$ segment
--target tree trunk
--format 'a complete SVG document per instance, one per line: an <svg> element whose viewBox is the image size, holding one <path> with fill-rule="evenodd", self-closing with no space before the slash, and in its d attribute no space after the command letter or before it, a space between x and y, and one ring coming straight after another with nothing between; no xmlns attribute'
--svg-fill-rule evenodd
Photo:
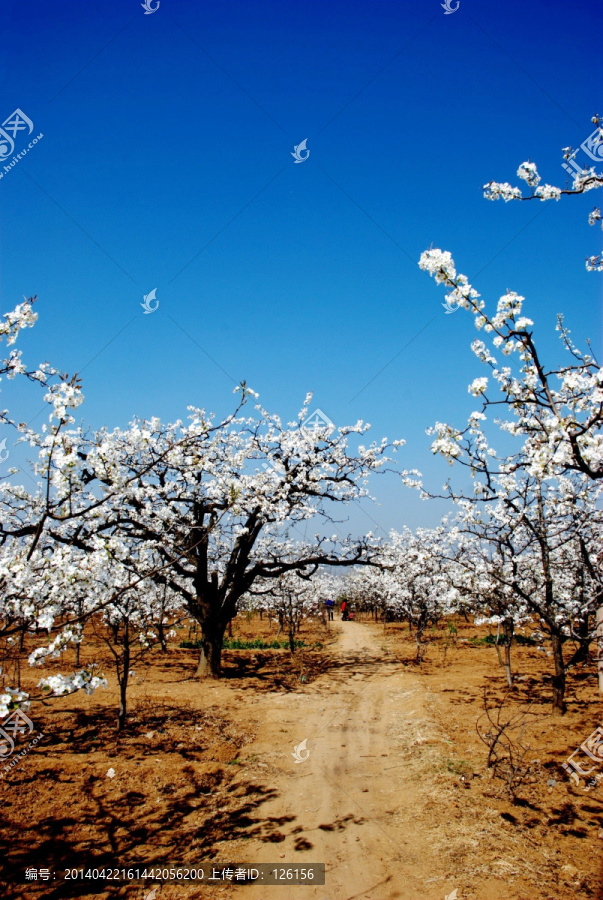
<svg viewBox="0 0 603 900"><path fill-rule="evenodd" d="M202 634L201 641L200 656L196 674L199 679L213 678L216 679L220 677L221 673L221 657L224 635L226 628L226 623L212 623L212 628L209 627L209 623L205 623L202 627Z"/></svg>
<svg viewBox="0 0 603 900"><path fill-rule="evenodd" d="M596 617L596 632L597 654L598 680L599 692L603 695L603 606L597 610Z"/></svg>
<svg viewBox="0 0 603 900"><path fill-rule="evenodd" d="M507 681L508 686L510 689L513 685L513 677L511 669L511 647L510 643L505 643L505 660L504 665Z"/></svg>
<svg viewBox="0 0 603 900"><path fill-rule="evenodd" d="M167 652L167 644L165 636L165 631L164 626L162 622L157 624L158 635L162 652Z"/></svg>
<svg viewBox="0 0 603 900"><path fill-rule="evenodd" d="M423 628L418 627L415 636L415 640L417 648L416 660L420 663L422 662L423 649L422 644L422 638Z"/></svg>
<svg viewBox="0 0 603 900"><path fill-rule="evenodd" d="M504 621L503 625L505 641L505 659L504 666L506 674L508 687L512 687L513 681L513 677L511 669L511 647L514 634L514 624L512 618L508 617Z"/></svg>
<svg viewBox="0 0 603 900"><path fill-rule="evenodd" d="M129 677L130 657L130 648L126 642L123 653L122 662L123 666L121 680L118 675L119 684L120 704L118 718L118 733L125 730L127 706L127 689Z"/></svg>
<svg viewBox="0 0 603 900"><path fill-rule="evenodd" d="M499 662L502 668L504 666L504 662L501 654L500 647L500 621L497 625L497 633L496 637L495 646ZM491 633L489 630L489 636Z"/></svg>
<svg viewBox="0 0 603 900"><path fill-rule="evenodd" d="M563 655L561 636L555 633L551 633L551 640L552 649L555 666L555 674L553 678L553 712L559 714L564 714L566 711L565 697L566 677Z"/></svg>
<svg viewBox="0 0 603 900"><path fill-rule="evenodd" d="M580 639L580 643L577 649L565 666L566 671L571 667L580 664L584 665L588 662L589 658L590 643L589 636L589 617L585 616L579 622L577 632Z"/></svg>

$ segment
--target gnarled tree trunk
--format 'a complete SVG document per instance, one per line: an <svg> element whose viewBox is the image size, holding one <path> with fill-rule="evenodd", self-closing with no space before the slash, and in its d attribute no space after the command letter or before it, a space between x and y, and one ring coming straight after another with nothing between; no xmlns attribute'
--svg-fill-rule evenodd
<svg viewBox="0 0 603 900"><path fill-rule="evenodd" d="M226 623L213 623L212 627L208 627L209 622L201 625L202 631L200 654L196 675L200 679L211 678L219 678L221 674L221 655Z"/></svg>
<svg viewBox="0 0 603 900"><path fill-rule="evenodd" d="M597 653L598 681L599 691L603 696L603 607L599 607L596 614L596 635Z"/></svg>

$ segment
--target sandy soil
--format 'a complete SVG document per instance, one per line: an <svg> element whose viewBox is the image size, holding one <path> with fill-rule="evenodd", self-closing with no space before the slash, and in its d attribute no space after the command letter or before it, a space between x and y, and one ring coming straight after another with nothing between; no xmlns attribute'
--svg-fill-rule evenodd
<svg viewBox="0 0 603 900"><path fill-rule="evenodd" d="M425 690L418 678L408 674L390 657L384 658L379 633L366 624L334 622L334 628L341 633L337 649L340 662L337 671L318 680L307 692L292 696L285 694L266 696L262 709L263 724L256 740L246 751L260 756L278 797L263 806L264 815L279 823L282 840L277 844L248 841L248 857L260 862L303 861L327 862L328 871L326 887L289 886L277 888L279 899L381 897L429 900L442 897L456 886L452 882L438 887L433 882L441 870L437 857L430 851L429 840L420 812L425 801L416 772L417 765L401 761L409 745L421 746L435 730L425 710ZM305 738L310 756L298 764L291 752ZM267 897L274 888L249 887L245 892L252 900Z"/></svg>
<svg viewBox="0 0 603 900"><path fill-rule="evenodd" d="M124 897L143 900L154 886L110 887L101 892L89 885L37 884L19 887L11 876L29 866L86 866L92 857L105 865L269 862L289 867L325 862L326 886L158 885L154 900L229 898L256 900L445 900L456 888L458 900L567 900L602 897L603 789L576 788L564 778L559 764L601 721L602 704L596 699L590 670L571 677L568 715L560 719L548 715L548 661L533 648L516 648L514 663L520 673L512 701L520 711L529 707L536 715L531 767L514 803L485 765L485 748L475 733L485 685L493 699L504 697L504 679L493 648L469 643L480 630L460 624L453 644L443 627L429 636L427 658L421 667L413 662L413 645L403 627L335 621L322 649L291 659L286 651L228 653L223 681L199 684L192 677L194 651L178 650L156 658L132 688L132 711L126 737L114 735L115 689L59 700L41 723L46 737L0 785L3 806L0 869L4 897L46 900ZM259 633L267 624L241 622L237 632ZM304 740L307 748L298 764L293 751Z"/></svg>

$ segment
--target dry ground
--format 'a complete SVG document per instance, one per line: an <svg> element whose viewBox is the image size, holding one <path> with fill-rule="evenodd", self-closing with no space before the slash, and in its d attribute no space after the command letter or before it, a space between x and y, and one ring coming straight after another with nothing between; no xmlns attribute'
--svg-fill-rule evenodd
<svg viewBox="0 0 603 900"><path fill-rule="evenodd" d="M287 651L226 651L224 679L214 684L194 680L195 651L177 648L148 656L148 665L136 667L127 735L115 735L116 683L89 698L77 695L32 708L30 715L45 737L1 782L2 898L144 898L154 885L100 889L88 883L66 884L60 877L65 868L200 863L326 863L326 885L285 887L174 885L157 886L156 900L217 897L256 900L442 900L456 888L458 900L548 900L602 897L603 787L574 786L559 766L603 720L593 667L577 670L570 678L567 716L550 716L550 658L531 647L514 647L517 686L505 702L510 711L535 713L524 740L533 748L525 757L530 766L513 802L504 786L486 767L487 749L476 734L476 722L482 714L484 686L491 705L505 698L505 682L494 648L470 641L486 631L458 621L456 636L445 626L429 633L426 660L417 666L406 627L368 622L333 622L328 637L319 624L301 634L309 645L320 639L321 648L300 651L292 661ZM46 868L58 873L55 881L18 885L16 876L27 867ZM268 633L269 623L238 617L233 633L246 638ZM306 738L309 757L298 765L291 752Z"/></svg>

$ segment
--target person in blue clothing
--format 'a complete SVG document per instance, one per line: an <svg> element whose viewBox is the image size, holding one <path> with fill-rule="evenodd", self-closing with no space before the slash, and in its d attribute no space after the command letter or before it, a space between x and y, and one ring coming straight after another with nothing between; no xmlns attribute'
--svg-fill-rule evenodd
<svg viewBox="0 0 603 900"><path fill-rule="evenodd" d="M327 614L327 618L332 621L334 618L334 607L335 605L333 599L328 598L325 603Z"/></svg>

